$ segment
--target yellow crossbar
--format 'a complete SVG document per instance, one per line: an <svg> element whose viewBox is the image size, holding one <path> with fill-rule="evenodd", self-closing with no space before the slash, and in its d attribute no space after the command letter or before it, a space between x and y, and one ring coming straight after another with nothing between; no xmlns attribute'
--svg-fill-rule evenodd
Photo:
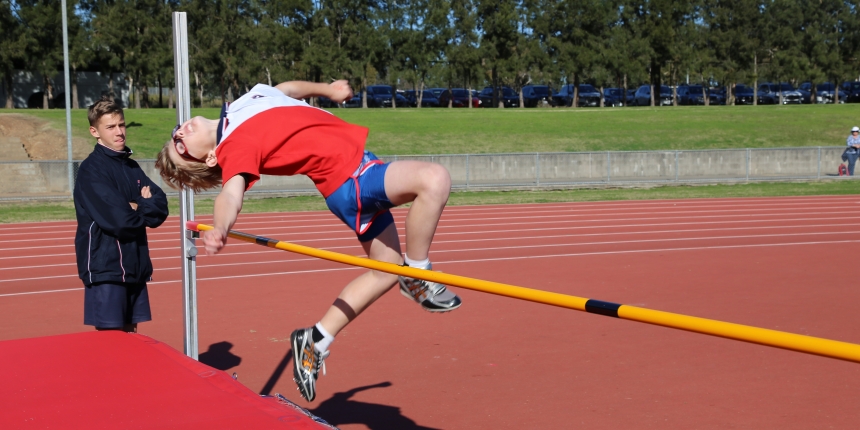
<svg viewBox="0 0 860 430"><path fill-rule="evenodd" d="M860 363L860 345L821 338L683 315L533 289L427 270L413 268L309 247L230 230L228 236L240 240L291 252L408 277L416 278L467 289L539 303L609 316L720 337ZM206 231L214 228L211 226L190 221L185 228L195 231Z"/></svg>

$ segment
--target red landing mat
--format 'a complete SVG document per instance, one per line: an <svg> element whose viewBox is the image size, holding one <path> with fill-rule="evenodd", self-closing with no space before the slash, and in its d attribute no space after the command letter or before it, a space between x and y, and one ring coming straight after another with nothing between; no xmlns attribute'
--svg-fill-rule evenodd
<svg viewBox="0 0 860 430"><path fill-rule="evenodd" d="M67 429L129 429L133 428L184 429L326 429L331 427L317 423L297 407L272 397L261 397L225 373L193 360L165 344L143 335L111 331L83 333L6 341L0 343L0 429L58 428Z"/></svg>

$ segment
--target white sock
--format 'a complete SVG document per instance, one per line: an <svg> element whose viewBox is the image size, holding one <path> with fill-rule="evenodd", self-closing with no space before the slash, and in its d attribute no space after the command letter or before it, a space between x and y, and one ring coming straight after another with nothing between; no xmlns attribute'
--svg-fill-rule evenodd
<svg viewBox="0 0 860 430"><path fill-rule="evenodd" d="M314 346L316 350L320 353L324 353L329 347L334 340L334 336L333 336L325 330L321 323L318 322L315 326L316 328L324 337L321 341L315 343Z"/></svg>
<svg viewBox="0 0 860 430"><path fill-rule="evenodd" d="M429 259L429 257L423 260L417 261L411 259L407 256L404 256L404 259L407 265L410 267L429 270L433 267Z"/></svg>

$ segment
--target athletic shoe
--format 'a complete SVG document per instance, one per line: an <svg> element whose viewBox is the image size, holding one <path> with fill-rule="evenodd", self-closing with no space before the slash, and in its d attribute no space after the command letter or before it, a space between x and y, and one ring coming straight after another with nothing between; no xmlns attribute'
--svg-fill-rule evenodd
<svg viewBox="0 0 860 430"><path fill-rule="evenodd" d="M302 397L309 401L313 401L316 395L315 388L315 384L318 377L319 370L321 367L325 376L325 367L324 360L329 356L330 350L320 354L315 348L312 336L312 328L296 329L291 335L291 342L292 346L294 367L293 372L295 381Z"/></svg>
<svg viewBox="0 0 860 430"><path fill-rule="evenodd" d="M461 299L455 294L447 290L444 285L434 282L419 279L400 276L399 278L400 291L402 295L420 304L424 310L431 312L448 312L458 308L461 304Z"/></svg>

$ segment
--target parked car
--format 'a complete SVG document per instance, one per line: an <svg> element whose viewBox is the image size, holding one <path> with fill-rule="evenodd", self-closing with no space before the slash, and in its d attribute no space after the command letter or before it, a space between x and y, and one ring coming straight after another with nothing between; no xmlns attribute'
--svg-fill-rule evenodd
<svg viewBox="0 0 860 430"><path fill-rule="evenodd" d="M451 101L450 105L453 107L469 107L469 90L460 88L455 88L455 89L443 91L439 97L439 103L441 107L449 107L449 100ZM480 107L480 100L472 97L472 107Z"/></svg>
<svg viewBox="0 0 860 430"><path fill-rule="evenodd" d="M519 95L512 89L508 87L501 87L499 90L499 99L505 108L514 107L519 107ZM493 87L485 87L479 94L479 100L482 107L497 107L493 103Z"/></svg>
<svg viewBox="0 0 860 430"><path fill-rule="evenodd" d="M634 106L650 106L651 102L651 85L641 85L636 91L633 103ZM661 85L659 97L655 97L655 105L660 106L664 106L673 105L673 94L671 88L665 85Z"/></svg>
<svg viewBox="0 0 860 430"><path fill-rule="evenodd" d="M317 102L320 108L337 108L341 106L339 104L324 96L318 96L317 98Z"/></svg>
<svg viewBox="0 0 860 430"><path fill-rule="evenodd" d="M429 88L428 91L430 91L435 95L437 99L441 96L442 92L446 91L448 89L446 88Z"/></svg>
<svg viewBox="0 0 860 430"><path fill-rule="evenodd" d="M367 103L368 107L392 107L392 96L398 105L396 106L408 107L408 102L405 97L399 94L394 94L393 87L386 85L371 85L366 88L367 96Z"/></svg>
<svg viewBox="0 0 860 430"><path fill-rule="evenodd" d="M413 90L405 91L404 96L409 104L410 107L417 107L418 103L418 98L419 92L421 95L421 107L438 107L440 106L438 98L434 95L432 91L428 90L424 90L423 92Z"/></svg>
<svg viewBox="0 0 860 430"><path fill-rule="evenodd" d="M551 105L552 99L552 92L550 87L545 85L529 85L522 88L524 107L536 107L540 105L544 105L548 106Z"/></svg>
<svg viewBox="0 0 860 430"><path fill-rule="evenodd" d="M600 94L591 84L579 84L577 96L578 96L578 107L584 107L588 106L593 107L600 107ZM560 91L553 95L553 106L572 106L574 95L574 85L572 84L562 85Z"/></svg>
<svg viewBox="0 0 860 430"><path fill-rule="evenodd" d="M624 105L625 91L621 88L604 88L604 106L609 107L620 107Z"/></svg>
<svg viewBox="0 0 860 430"><path fill-rule="evenodd" d="M813 102L812 89L812 84L809 82L803 82L796 91L801 92L803 103L813 103L831 104L835 102L835 85L828 82L816 85L816 89L817 89L814 101ZM840 90L839 93L839 103L845 103L846 93Z"/></svg>
<svg viewBox="0 0 860 430"><path fill-rule="evenodd" d="M771 83L761 83L758 89L760 104L780 104L780 93L782 96L782 104L802 104L802 94L793 88L795 87L788 83L775 84Z"/></svg>
<svg viewBox="0 0 860 430"><path fill-rule="evenodd" d="M680 105L705 105L705 93L702 85L697 85L682 85L678 87L677 92L679 98L678 103ZM710 97L711 93L708 89L708 96ZM711 100L709 100L710 105Z"/></svg>
<svg viewBox="0 0 860 430"><path fill-rule="evenodd" d="M737 105L752 105L754 100L754 88L741 84L736 84L734 91L735 103Z"/></svg>
<svg viewBox="0 0 860 430"><path fill-rule="evenodd" d="M841 87L843 92L846 94L845 101L848 103L853 103L860 102L860 82L844 82Z"/></svg>

